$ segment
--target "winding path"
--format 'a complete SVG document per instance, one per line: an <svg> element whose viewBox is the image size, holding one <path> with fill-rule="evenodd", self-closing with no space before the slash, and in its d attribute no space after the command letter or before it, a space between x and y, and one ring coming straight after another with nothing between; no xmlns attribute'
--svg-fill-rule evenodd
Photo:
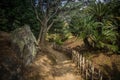
<svg viewBox="0 0 120 80"><path fill-rule="evenodd" d="M37 62L35 63L38 67L38 68L42 66L43 68L42 67L42 72L43 72L45 73L41 73L41 74L43 78L43 80L83 80L79 74L78 75L77 70L75 64L64 54L54 50L50 47L49 48L50 54L51 52L54 56L55 54L57 64L51 66L50 63L52 63L50 61L47 57L47 56L42 57L44 56L38 57L39 58ZM49 63L49 64L45 65L43 64L47 64L45 63ZM43 65L40 64L42 63ZM40 70L41 72L41 69Z"/></svg>
<svg viewBox="0 0 120 80"><path fill-rule="evenodd" d="M48 48L50 52L50 54L49 53L43 54L45 53L41 53L44 55L38 55L34 62L31 65L31 67L28 67L29 72L24 73L25 76L27 76L27 80L82 80L81 76L77 73L77 70L74 63L72 63L72 61L64 54L59 52L52 49L50 45L49 48ZM8 46L8 42L7 42L8 40L4 38L6 38L9 36L3 36L5 37L0 37L0 54L1 52L0 57L1 55L0 61L0 63L2 59L3 60L7 58L10 58L15 65L15 63L18 64L20 63L18 63L16 61L16 58L11 54L15 54L14 51L11 50L10 46ZM56 60L55 59L56 63L57 64L52 64L54 63L50 60L49 55L53 55L54 55ZM15 61L13 61L14 60L15 58Z"/></svg>

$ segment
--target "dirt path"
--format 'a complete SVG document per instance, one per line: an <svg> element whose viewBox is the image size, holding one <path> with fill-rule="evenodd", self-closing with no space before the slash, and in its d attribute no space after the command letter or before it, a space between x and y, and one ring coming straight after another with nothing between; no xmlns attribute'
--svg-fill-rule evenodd
<svg viewBox="0 0 120 80"><path fill-rule="evenodd" d="M75 64L73 64L71 60L64 54L54 50L50 47L51 48L49 48L51 52L55 55L57 60L55 61L57 61L57 65L53 66L53 71L52 69L53 73L52 71L53 79L54 80L82 80L81 77L82 76L77 75L76 70Z"/></svg>
<svg viewBox="0 0 120 80"><path fill-rule="evenodd" d="M55 57L56 64L55 65L51 59L50 59L49 55L52 55L49 53L45 53L47 54L41 53L43 54L38 55L34 62L32 63L30 67L26 68L29 70L25 71L24 75L26 78L26 80L83 80L80 78L82 77L78 75L76 71L77 71L75 65L76 64L73 64L71 60L64 54L59 52L52 49L50 45L48 49L49 49L49 50ZM13 71L17 71L17 70L16 66L13 67L13 65L18 65L19 64L17 60L16 56L13 50L10 48L8 40L9 39L7 33L6 36L4 32L4 35L0 35L0 63L5 63L5 64L9 66L7 67L11 66L10 67L9 69ZM4 74L9 78L5 78L3 73L1 71L0 75L3 75L3 77L0 77L0 80L6 80L4 79L10 80L11 78L11 76L9 76L9 71L8 74ZM1 64L0 65L0 70L3 70L4 68L5 67L1 68ZM7 60L8 58L9 60L9 61ZM11 68L12 66L13 68ZM6 68L5 69L6 71ZM13 76L14 78L14 75Z"/></svg>
<svg viewBox="0 0 120 80"><path fill-rule="evenodd" d="M36 69L38 73L36 74L39 74L42 79L37 79L40 80L82 80L81 76L77 74L77 70L75 66L75 64L73 64L71 60L64 54L54 50L50 47L49 46L49 51L53 53L51 54L54 54L56 58L57 64L52 65L52 63L50 59L49 59L47 55L40 55L34 63L34 65L33 63L34 67L38 68Z"/></svg>
<svg viewBox="0 0 120 80"><path fill-rule="evenodd" d="M67 60L70 60L70 58L64 54L53 49L52 50L52 46L49 46L48 48L50 53L55 56L57 64L58 64Z"/></svg>
<svg viewBox="0 0 120 80"><path fill-rule="evenodd" d="M76 72L75 65L69 60L65 60L67 61L62 61L62 63L60 63L54 66L53 71L53 75L52 73L53 77L53 80L82 80L80 76L79 75L78 76Z"/></svg>

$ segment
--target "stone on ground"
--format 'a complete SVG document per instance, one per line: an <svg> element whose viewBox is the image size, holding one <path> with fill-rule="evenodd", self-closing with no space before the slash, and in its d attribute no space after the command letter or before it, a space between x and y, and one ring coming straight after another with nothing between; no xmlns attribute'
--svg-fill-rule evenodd
<svg viewBox="0 0 120 80"><path fill-rule="evenodd" d="M12 47L15 52L16 52L19 57L19 58L23 60L23 64L25 65L29 65L35 57L37 53L37 42L32 32L31 31L29 26L27 25L22 26L24 27L18 28L12 32L11 37Z"/></svg>

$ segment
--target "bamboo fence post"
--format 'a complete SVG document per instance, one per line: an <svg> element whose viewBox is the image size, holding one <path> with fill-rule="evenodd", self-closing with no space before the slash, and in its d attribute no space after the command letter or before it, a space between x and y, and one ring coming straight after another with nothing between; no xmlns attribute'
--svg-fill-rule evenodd
<svg viewBox="0 0 120 80"><path fill-rule="evenodd" d="M101 77L101 73L99 69L98 73L99 79Z"/></svg>
<svg viewBox="0 0 120 80"><path fill-rule="evenodd" d="M73 57L73 61L75 64L75 51L74 50L72 51Z"/></svg>
<svg viewBox="0 0 120 80"><path fill-rule="evenodd" d="M82 72L84 76L85 66L85 58L83 56L82 67Z"/></svg>
<svg viewBox="0 0 120 80"><path fill-rule="evenodd" d="M88 80L88 60L86 60L86 69L85 76L85 80Z"/></svg>
<svg viewBox="0 0 120 80"><path fill-rule="evenodd" d="M79 69L79 53L77 51L77 66Z"/></svg>
<svg viewBox="0 0 120 80"><path fill-rule="evenodd" d="M80 54L78 52L78 70L80 67Z"/></svg>
<svg viewBox="0 0 120 80"><path fill-rule="evenodd" d="M82 71L82 55L80 55L80 63L79 61L80 65L80 69L79 67L80 70L80 74Z"/></svg>
<svg viewBox="0 0 120 80"><path fill-rule="evenodd" d="M73 51L74 55L74 64L75 62L75 51Z"/></svg>
<svg viewBox="0 0 120 80"><path fill-rule="evenodd" d="M102 74L100 77L100 80L103 80Z"/></svg>
<svg viewBox="0 0 120 80"><path fill-rule="evenodd" d="M99 79L102 80L103 80L102 77L101 71L99 69Z"/></svg>
<svg viewBox="0 0 120 80"><path fill-rule="evenodd" d="M72 49L72 60L74 63L74 51Z"/></svg>
<svg viewBox="0 0 120 80"><path fill-rule="evenodd" d="M78 69L80 73L83 77L85 80L89 80L87 79L92 80L103 80L103 75L102 75L100 70L95 68L91 61L87 60L85 57L84 58L82 54L78 54L80 53L75 50L70 49L72 50L70 52L72 55L72 60L74 64L75 62L77 69L78 67ZM53 49L64 52L64 51L67 52L70 50L68 49L64 49L64 47L53 44Z"/></svg>
<svg viewBox="0 0 120 80"><path fill-rule="evenodd" d="M89 61L88 64L88 71L89 77L91 80L91 61Z"/></svg>
<svg viewBox="0 0 120 80"><path fill-rule="evenodd" d="M75 53L75 57L76 55L75 59L77 59L75 61L77 67L78 59L78 55L76 50Z"/></svg>
<svg viewBox="0 0 120 80"><path fill-rule="evenodd" d="M94 80L94 66L92 66L91 69L91 74L92 80Z"/></svg>

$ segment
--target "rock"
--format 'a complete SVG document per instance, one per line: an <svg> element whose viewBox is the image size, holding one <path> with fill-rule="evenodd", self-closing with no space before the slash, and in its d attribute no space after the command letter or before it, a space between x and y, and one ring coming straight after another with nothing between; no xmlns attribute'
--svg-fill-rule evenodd
<svg viewBox="0 0 120 80"><path fill-rule="evenodd" d="M0 30L0 80L23 80L23 71L25 71L25 70L22 66L22 60L19 59L16 54L11 48L10 43L11 42L10 39L10 33L5 32L1 32Z"/></svg>
<svg viewBox="0 0 120 80"><path fill-rule="evenodd" d="M24 25L24 26L15 30L11 33L11 44L13 49L17 54L18 57L23 60L23 64L26 65L28 65L32 62L36 55L38 50L38 45L36 40L32 32L31 31L29 26L28 25Z"/></svg>

